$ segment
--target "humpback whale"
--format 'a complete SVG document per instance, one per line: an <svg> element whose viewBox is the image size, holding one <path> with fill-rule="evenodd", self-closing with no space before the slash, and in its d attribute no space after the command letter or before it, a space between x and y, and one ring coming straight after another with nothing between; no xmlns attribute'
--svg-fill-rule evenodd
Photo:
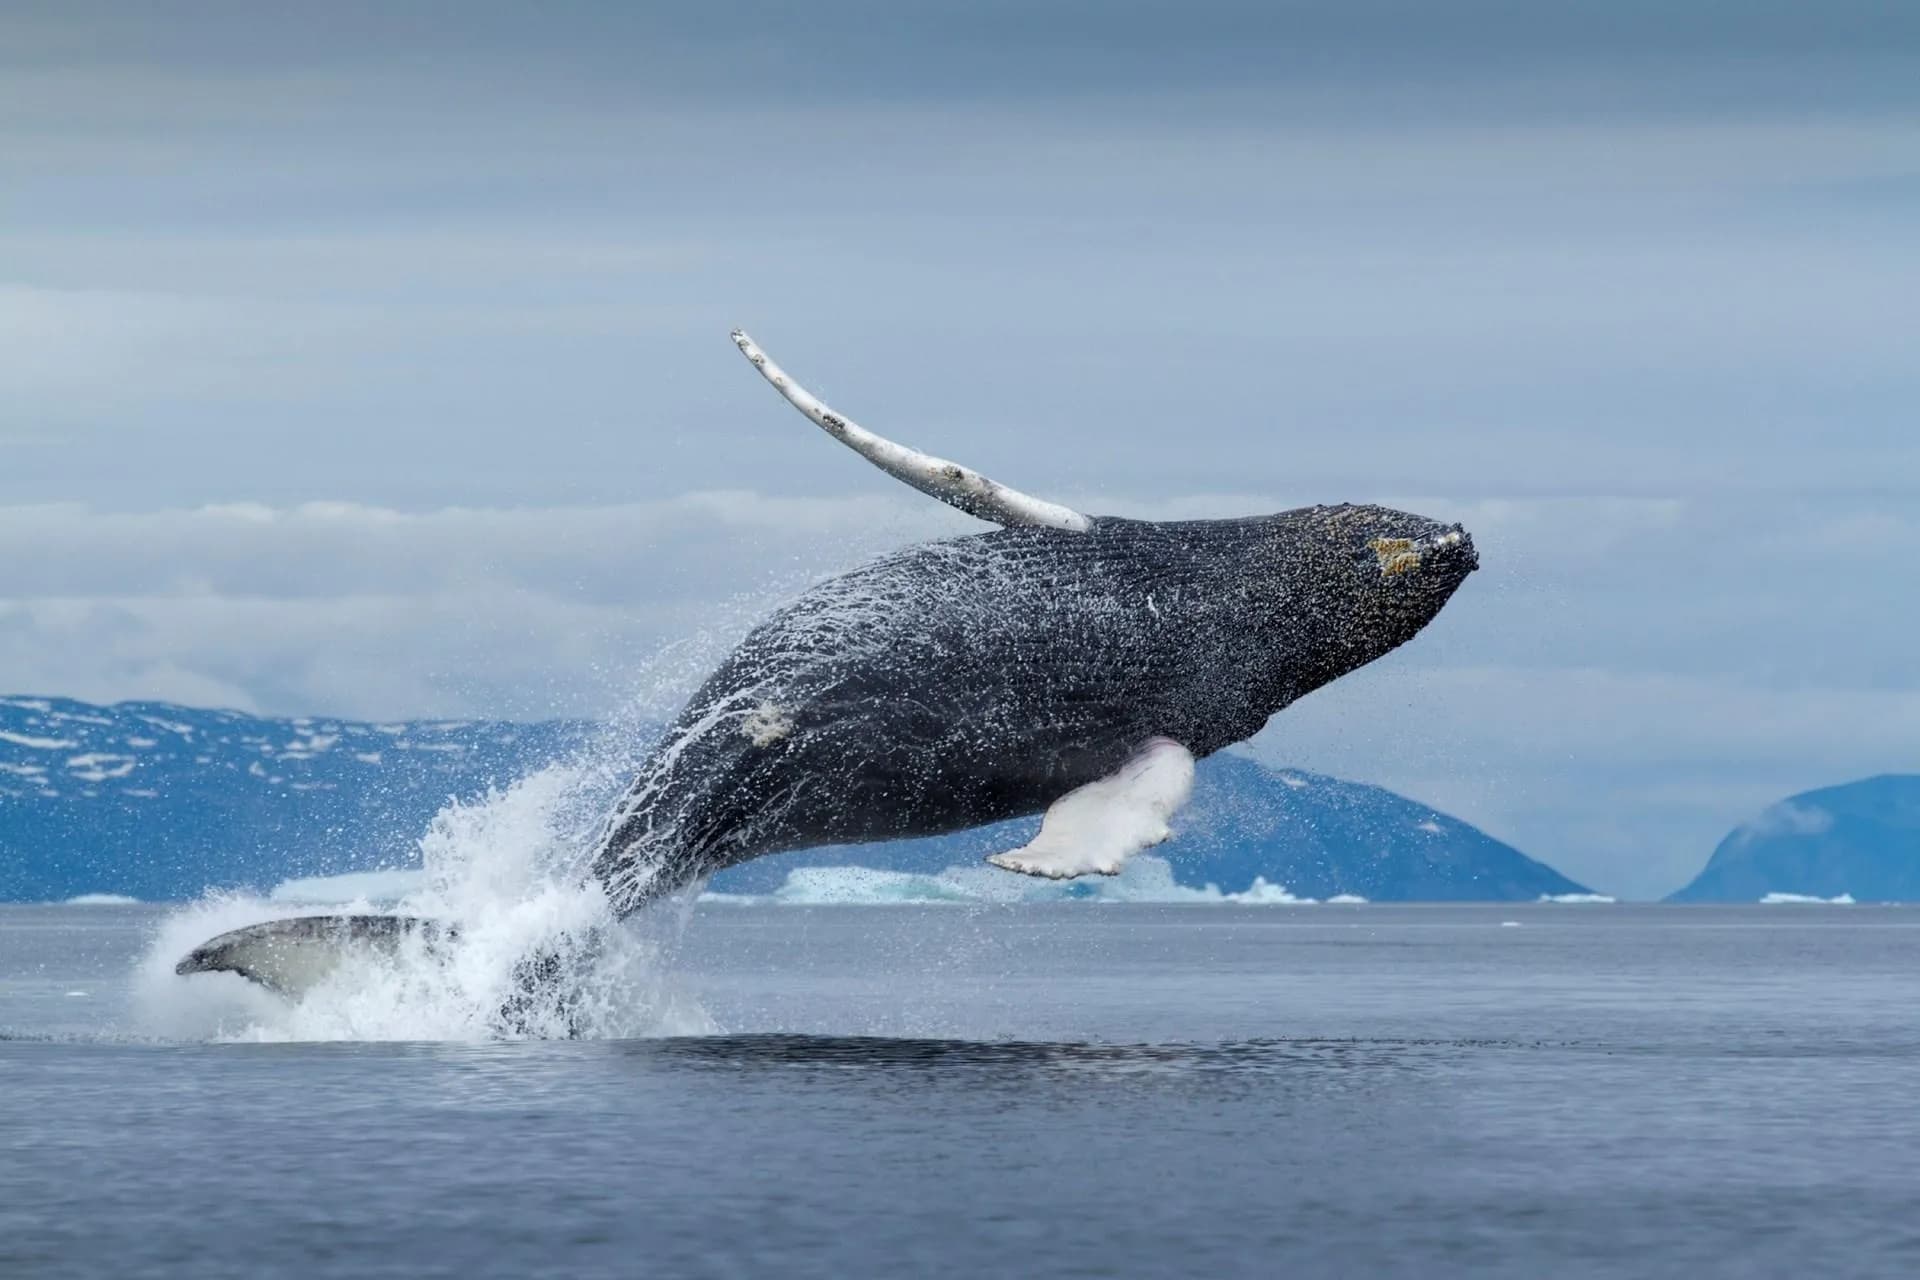
<svg viewBox="0 0 1920 1280"><path fill-rule="evenodd" d="M746 859L815 846L939 834L1041 812L1037 836L988 860L1009 872L1057 878L1118 873L1130 856L1167 838L1199 758L1251 737L1291 702L1407 642L1434 618L1478 562L1471 538L1460 526L1374 505L1326 505L1231 519L1158 521L1086 515L874 434L819 401L737 330L734 343L775 390L822 429L897 479L998 527L991 531L908 547L816 584L754 627L697 690L645 759L584 863L619 918ZM382 917L311 917L254 926L215 938L179 962L179 973L229 969L286 992L308 985L342 949L391 946L412 932L443 936L458 925ZM550 972L551 957L528 961L529 974Z"/></svg>

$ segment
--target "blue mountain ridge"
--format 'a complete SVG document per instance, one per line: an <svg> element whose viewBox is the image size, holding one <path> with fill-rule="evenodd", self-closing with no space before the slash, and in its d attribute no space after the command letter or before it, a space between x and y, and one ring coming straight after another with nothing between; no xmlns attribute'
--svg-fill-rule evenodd
<svg viewBox="0 0 1920 1280"><path fill-rule="evenodd" d="M1920 902L1920 775L1879 775L1850 783L1803 792L1776 803L1722 839L1698 877L1667 900L1675 902L1753 902L1773 892L1831 899L1845 894L1858 902Z"/></svg>
<svg viewBox="0 0 1920 1280"><path fill-rule="evenodd" d="M46 901L102 891L152 900L189 900L211 887L268 888L284 879L418 864L417 840L449 798L470 799L581 752L598 730L587 722L412 721L371 724L328 717L270 718L142 701L101 706L59 698L0 697L0 901ZM1176 820L1177 837L1159 849L1182 884L1240 892L1260 877L1305 898L1352 894L1375 900L1520 900L1584 891L1582 886L1476 828L1390 791L1225 754L1200 762L1193 803ZM795 867L845 865L931 873L1025 841L1039 822L1032 818L934 839L810 850L758 860L719 874L712 887L734 893L770 893Z"/></svg>

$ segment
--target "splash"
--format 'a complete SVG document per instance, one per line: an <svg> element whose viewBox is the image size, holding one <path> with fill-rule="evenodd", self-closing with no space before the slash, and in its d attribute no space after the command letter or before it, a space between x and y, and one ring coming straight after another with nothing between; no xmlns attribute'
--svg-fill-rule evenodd
<svg viewBox="0 0 1920 1280"><path fill-rule="evenodd" d="M674 979L673 958L690 909L691 894L622 924L612 920L602 891L577 877L578 850L604 802L604 767L574 766L547 769L474 803L448 805L421 840L422 872L367 878L363 896L331 909L354 914L388 912L452 923L458 933L431 943L410 939L389 954L353 954L298 1000L287 1000L232 974L175 975L174 962L206 938L249 924L312 913L298 892L267 899L235 894L211 896L166 918L139 967L135 1004L142 1032L167 1038L242 1041L321 1040L476 1040L506 1035L618 1037L712 1032L717 1027ZM554 957L568 978L527 993L521 970L530 957ZM520 1003L512 1026L503 1025L500 1011L517 998Z"/></svg>
<svg viewBox="0 0 1920 1280"><path fill-rule="evenodd" d="M572 761L538 772L473 804L449 803L419 840L421 867L286 883L270 898L216 893L165 919L137 970L135 1007L141 1032L168 1039L276 1040L469 1040L502 1036L609 1038L710 1033L720 1029L675 978L673 963L701 884L690 885L638 915L616 921L607 892L623 888L589 875L589 858L604 845L611 826L641 808L669 843L676 812L660 803L662 781L688 739L729 723L724 715L659 745L655 733L772 598L794 595L804 584L787 572L711 611L707 625L646 657L631 674L633 696ZM176 961L213 936L252 924L315 913L317 907L331 914L392 914L418 917L453 926L452 936L405 940L388 955L355 955L293 1002L230 973L176 975ZM527 964L554 963L565 977L528 994ZM632 875L651 874L650 861L637 857Z"/></svg>

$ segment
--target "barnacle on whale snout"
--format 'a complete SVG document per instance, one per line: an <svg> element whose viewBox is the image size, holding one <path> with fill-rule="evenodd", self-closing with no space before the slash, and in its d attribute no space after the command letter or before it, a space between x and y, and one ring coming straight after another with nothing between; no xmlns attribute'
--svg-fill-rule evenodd
<svg viewBox="0 0 1920 1280"><path fill-rule="evenodd" d="M1377 557L1381 576L1394 577L1415 568L1420 564L1421 556L1412 539L1379 537L1373 539L1367 544Z"/></svg>
<svg viewBox="0 0 1920 1280"><path fill-rule="evenodd" d="M1426 553L1445 551L1468 543L1464 531L1456 527L1430 538L1417 541L1403 537L1376 537L1368 542L1367 546L1376 556L1380 573L1383 578L1397 577L1419 567ZM1469 569L1478 562L1469 548Z"/></svg>

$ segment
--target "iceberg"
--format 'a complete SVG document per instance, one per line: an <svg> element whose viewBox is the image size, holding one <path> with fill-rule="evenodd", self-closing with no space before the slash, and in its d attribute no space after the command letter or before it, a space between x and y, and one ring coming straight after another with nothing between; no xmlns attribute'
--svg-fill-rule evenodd
<svg viewBox="0 0 1920 1280"><path fill-rule="evenodd" d="M1147 854L1133 859L1120 875L1063 882L1015 876L981 865L951 866L934 873L907 872L853 865L794 868L770 896L708 892L702 900L729 903L756 901L795 905L993 904L1082 901L1100 903L1284 905L1310 905L1316 900L1295 895L1283 886L1258 877L1246 890L1228 893L1211 884L1198 888L1177 883L1170 862ZM1355 895L1340 895L1343 903L1365 902Z"/></svg>

